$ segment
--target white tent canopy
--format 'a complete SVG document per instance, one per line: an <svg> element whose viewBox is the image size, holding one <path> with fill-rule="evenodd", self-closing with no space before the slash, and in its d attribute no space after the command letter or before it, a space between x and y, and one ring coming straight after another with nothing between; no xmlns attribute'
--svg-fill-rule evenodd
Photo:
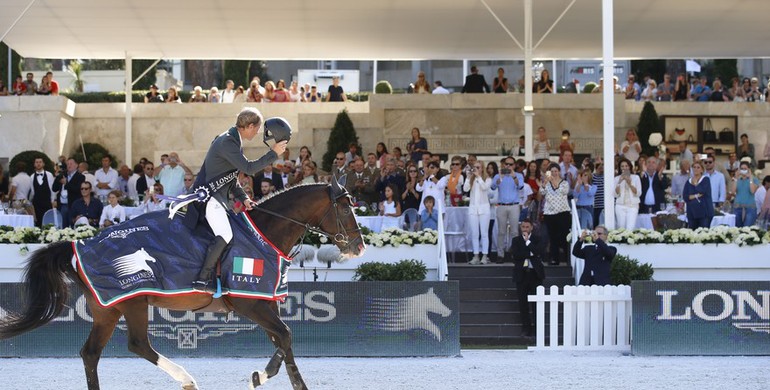
<svg viewBox="0 0 770 390"><path fill-rule="evenodd" d="M162 0L3 0L0 6L0 34L5 33L28 5L33 4L3 40L23 56L43 58L125 58L127 54L134 58L221 59L354 59L359 60L468 59L523 59L524 53L494 18L492 11L521 43L524 38L524 4L517 0L484 0L492 12L479 0L387 0L373 1L351 0ZM766 57L770 52L770 42L767 38L770 2L762 0L704 1L680 0L614 0L615 58L717 58ZM601 0L577 0L533 51L534 59L602 58ZM536 45L572 0L535 0L533 4L533 41Z"/></svg>

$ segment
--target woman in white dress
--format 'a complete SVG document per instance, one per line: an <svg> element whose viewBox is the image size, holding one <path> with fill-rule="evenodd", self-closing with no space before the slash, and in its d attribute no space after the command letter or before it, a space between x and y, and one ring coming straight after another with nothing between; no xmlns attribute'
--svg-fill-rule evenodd
<svg viewBox="0 0 770 390"><path fill-rule="evenodd" d="M614 181L616 202L615 207L616 227L631 230L635 228L639 209L640 198L642 190L640 177L632 172L632 164L627 158L621 158L618 164L620 175L616 176Z"/></svg>
<svg viewBox="0 0 770 390"><path fill-rule="evenodd" d="M398 192L395 184L391 183L385 189L385 200L381 202L379 207L382 218L382 222L381 229L384 230L390 228L401 228L399 221L402 212L400 203L396 200L395 196Z"/></svg>
<svg viewBox="0 0 770 390"><path fill-rule="evenodd" d="M469 217L468 221L471 230L472 244L474 255L472 259L469 263L474 265L479 264L488 264L489 240L488 232L490 220L490 213L489 190L491 183L491 179L487 177L486 172L482 163L477 161L474 164L468 178L463 185L463 191L470 192L469 211Z"/></svg>
<svg viewBox="0 0 770 390"><path fill-rule="evenodd" d="M108 195L108 200L109 204L103 208L99 223L99 226L103 228L116 224L124 222L126 219L125 209L117 203L121 192L116 190L110 192Z"/></svg>

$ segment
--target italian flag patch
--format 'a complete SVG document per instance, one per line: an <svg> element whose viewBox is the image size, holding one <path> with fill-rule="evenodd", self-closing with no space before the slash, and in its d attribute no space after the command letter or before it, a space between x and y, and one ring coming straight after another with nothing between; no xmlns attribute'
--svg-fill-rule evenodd
<svg viewBox="0 0 770 390"><path fill-rule="evenodd" d="M260 277L263 276L264 264L264 259L258 259L242 257L234 257L233 273L249 275L258 276Z"/></svg>

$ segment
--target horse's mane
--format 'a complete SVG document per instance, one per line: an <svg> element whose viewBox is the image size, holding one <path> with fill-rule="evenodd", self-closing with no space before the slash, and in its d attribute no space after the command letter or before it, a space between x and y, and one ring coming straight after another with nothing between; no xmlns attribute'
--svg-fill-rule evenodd
<svg viewBox="0 0 770 390"><path fill-rule="evenodd" d="M267 206L266 203L287 193L298 192L302 192L307 189L315 188L320 187L328 187L328 184L324 183L303 183L305 184L300 184L290 187L284 189L270 194L258 200L256 203L257 206Z"/></svg>

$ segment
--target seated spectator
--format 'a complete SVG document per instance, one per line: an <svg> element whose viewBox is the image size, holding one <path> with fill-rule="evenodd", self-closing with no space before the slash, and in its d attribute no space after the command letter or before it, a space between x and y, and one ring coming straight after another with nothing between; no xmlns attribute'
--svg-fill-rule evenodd
<svg viewBox="0 0 770 390"><path fill-rule="evenodd" d="M158 195L164 195L164 190L163 185L157 182L152 186L152 190L148 190L142 205L142 209L143 213L151 212L161 210L165 211L168 207L168 201L158 198Z"/></svg>
<svg viewBox="0 0 770 390"><path fill-rule="evenodd" d="M257 173L253 178L253 183L261 183L264 179L268 179L273 187L273 191L280 191L284 189L283 181L280 173L275 172L272 166L270 164L264 168L262 172Z"/></svg>
<svg viewBox="0 0 770 390"><path fill-rule="evenodd" d="M20 96L25 94L26 92L26 86L23 81L23 79L21 75L17 75L19 76L16 76L16 81L14 82L12 86L11 95Z"/></svg>
<svg viewBox="0 0 770 390"><path fill-rule="evenodd" d="M272 100L274 102L291 102L291 97L289 93L286 89L285 81L281 79L277 84L274 92L274 96Z"/></svg>
<svg viewBox="0 0 770 390"><path fill-rule="evenodd" d="M189 101L189 103L204 103L208 102L206 95L202 93L202 88L199 86L195 86L193 91L193 95L191 97Z"/></svg>
<svg viewBox="0 0 770 390"><path fill-rule="evenodd" d="M432 94L442 95L449 94L450 94L450 91L443 87L443 85L442 81L438 80L434 82L434 88L432 92Z"/></svg>
<svg viewBox="0 0 770 390"><path fill-rule="evenodd" d="M740 79L737 77L733 77L731 80L732 87L727 91L732 101L737 102L745 102L745 94L743 89L741 85Z"/></svg>
<svg viewBox="0 0 770 390"><path fill-rule="evenodd" d="M118 204L119 197L122 195L120 191L116 190L109 193L108 198L108 205L104 207L100 217L99 226L102 228L108 227L125 221L126 217L125 210L122 206Z"/></svg>
<svg viewBox="0 0 770 390"><path fill-rule="evenodd" d="M414 93L419 94L427 94L431 93L430 83L426 79L424 71L418 71L417 79L414 84Z"/></svg>
<svg viewBox="0 0 770 390"><path fill-rule="evenodd" d="M347 101L347 98L342 87L339 84L339 76L333 76L332 81L332 85L329 86L327 95L326 96L326 102L343 102Z"/></svg>
<svg viewBox="0 0 770 390"><path fill-rule="evenodd" d="M658 101L657 96L658 92L657 88L657 84L654 79L649 79L647 86L642 92L641 97L641 101Z"/></svg>
<svg viewBox="0 0 770 390"><path fill-rule="evenodd" d="M247 95L244 90L243 86L239 85L237 89L235 91L233 95L233 99L232 103L242 103L247 101Z"/></svg>
<svg viewBox="0 0 770 390"><path fill-rule="evenodd" d="M263 96L261 92L260 93L260 88L258 79L252 81L248 90L246 94L246 102L253 102L258 103L263 101Z"/></svg>
<svg viewBox="0 0 770 390"><path fill-rule="evenodd" d="M50 86L50 94L53 96L58 96L59 94L59 86L58 82L54 80L52 71L48 71L46 74L47 79Z"/></svg>
<svg viewBox="0 0 770 390"><path fill-rule="evenodd" d="M750 165L755 161L755 148L753 144L749 142L748 135L744 133L740 137L740 143L738 149L738 155L742 161L746 157L750 157Z"/></svg>
<svg viewBox="0 0 770 390"><path fill-rule="evenodd" d="M320 102L322 101L322 97L320 92L318 92L317 87L318 86L315 85L311 86L309 91L305 95L305 102Z"/></svg>
<svg viewBox="0 0 770 390"><path fill-rule="evenodd" d="M303 184L312 183L319 183L319 178L317 172L317 164L312 161L306 161L302 166L302 170L298 170L295 179L295 183Z"/></svg>
<svg viewBox="0 0 770 390"><path fill-rule="evenodd" d="M265 91L263 95L263 100L266 102L271 102L275 100L275 92L276 88L275 84L271 81L270 80L266 82L264 87Z"/></svg>
<svg viewBox="0 0 770 390"><path fill-rule="evenodd" d="M24 82L25 88L24 95L29 95L27 96L35 95L37 92L38 88L38 84L34 81L34 77L33 73L27 73L26 75L26 79Z"/></svg>
<svg viewBox="0 0 770 390"><path fill-rule="evenodd" d="M750 86L746 92L746 101L751 102L760 101L762 94L760 90L758 78L752 77L750 80Z"/></svg>
<svg viewBox="0 0 770 390"><path fill-rule="evenodd" d="M172 86L168 88L167 95L166 103L182 103L181 97L178 95L178 91L176 87Z"/></svg>
<svg viewBox="0 0 770 390"><path fill-rule="evenodd" d="M47 76L43 76L41 80L41 82L38 87L37 94L40 95L49 95L51 94L51 90L50 83Z"/></svg>
<svg viewBox="0 0 770 390"><path fill-rule="evenodd" d="M724 89L720 80L716 79L713 83L713 88L709 97L709 101L720 102L725 102L729 101L729 97L727 93Z"/></svg>
<svg viewBox="0 0 770 390"><path fill-rule="evenodd" d="M348 148L349 148L347 152L345 154L345 162L346 164L350 164L357 156L360 157L357 143L353 142L350 142Z"/></svg>
<svg viewBox="0 0 770 390"><path fill-rule="evenodd" d="M184 183L183 194L188 194L192 192L193 190L193 186L195 179L194 175L190 174L185 174L184 179Z"/></svg>
<svg viewBox="0 0 770 390"><path fill-rule="evenodd" d="M208 98L208 102L213 103L220 103L222 97L217 87L212 87L209 94Z"/></svg>
<svg viewBox="0 0 770 390"><path fill-rule="evenodd" d="M420 211L421 223L423 229L427 229L438 230L438 211L435 207L435 198L429 195L424 198L423 203L424 209Z"/></svg>
<svg viewBox="0 0 770 390"><path fill-rule="evenodd" d="M147 103L161 103L165 102L164 97L158 92L158 88L157 85L153 84L150 87L150 92L147 93L144 98L144 102Z"/></svg>
<svg viewBox="0 0 770 390"><path fill-rule="evenodd" d="M69 212L73 217L72 219L73 225L89 225L95 227L99 227L100 218L102 214L103 206L101 202L93 198L92 193L92 185L87 181L81 184L80 189L82 197L74 201Z"/></svg>

